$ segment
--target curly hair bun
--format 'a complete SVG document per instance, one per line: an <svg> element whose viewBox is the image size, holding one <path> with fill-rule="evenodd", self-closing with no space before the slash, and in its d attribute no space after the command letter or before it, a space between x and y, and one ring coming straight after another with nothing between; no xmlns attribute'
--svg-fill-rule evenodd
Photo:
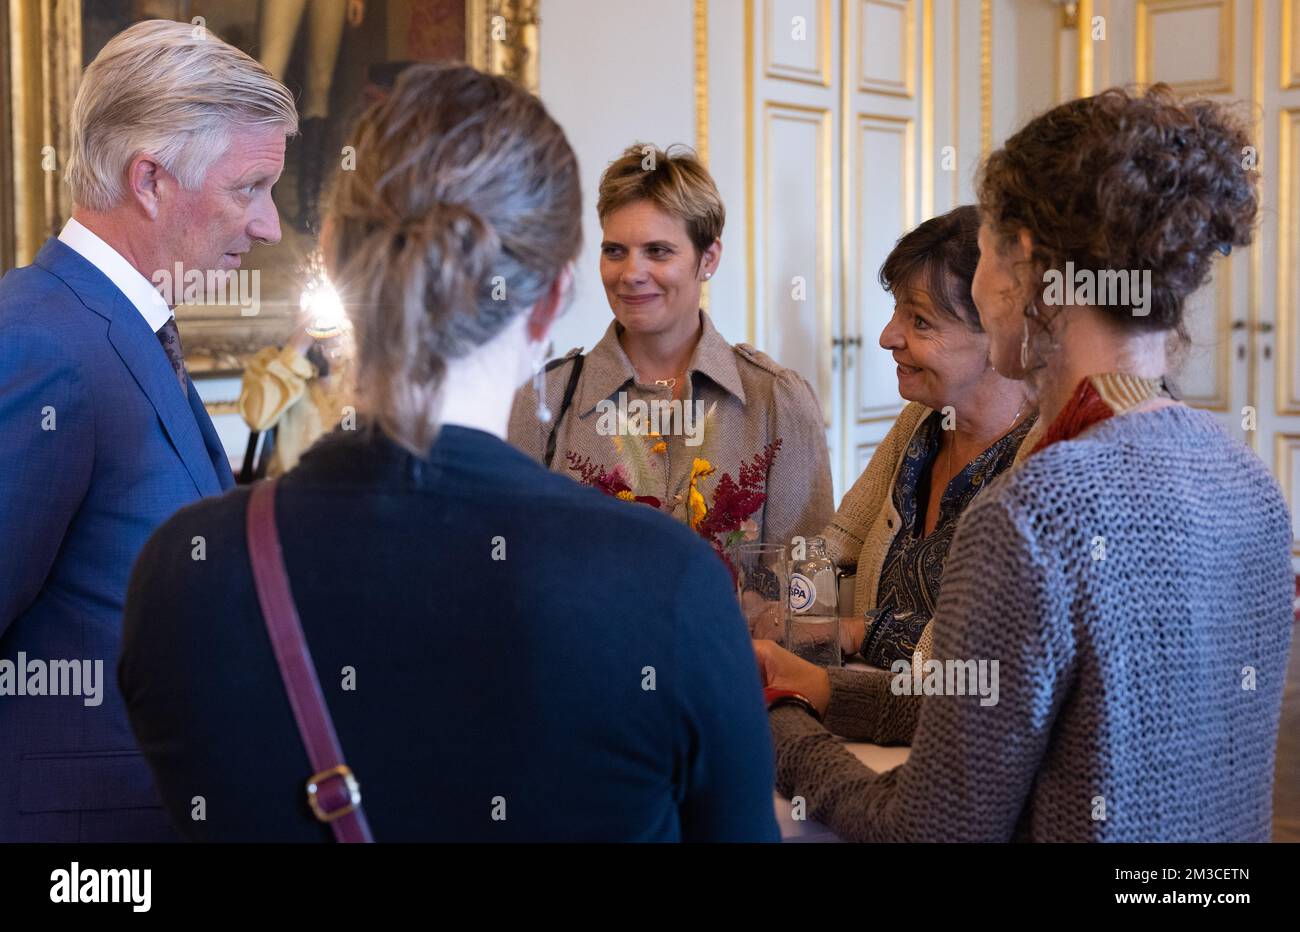
<svg viewBox="0 0 1300 932"><path fill-rule="evenodd" d="M978 191L982 217L1005 240L1026 228L1035 243L1033 259L1043 271L1064 269L1068 261L1078 270L1149 273L1150 293L1144 308L1113 302L1103 308L1133 327L1183 330L1184 300L1209 279L1212 257L1251 243L1258 207L1257 179L1246 122L1227 105L1205 99L1179 100L1167 86L1159 83L1140 96L1119 88L1059 105L1032 120L987 159L980 173Z"/></svg>

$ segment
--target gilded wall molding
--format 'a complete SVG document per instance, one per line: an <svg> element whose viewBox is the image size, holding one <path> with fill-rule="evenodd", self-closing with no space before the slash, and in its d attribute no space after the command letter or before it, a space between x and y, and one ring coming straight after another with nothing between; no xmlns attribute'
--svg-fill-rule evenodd
<svg viewBox="0 0 1300 932"><path fill-rule="evenodd" d="M696 151L701 160L707 167L709 163L709 102L708 83L709 77L708 54L708 0L694 0L694 92Z"/></svg>
<svg viewBox="0 0 1300 932"><path fill-rule="evenodd" d="M709 76L708 53L708 0L694 0L693 32L694 54L694 86L695 150L706 169L709 165L709 99L708 86ZM710 307L711 290L709 281L702 285L700 301L701 309L708 313Z"/></svg>
<svg viewBox="0 0 1300 932"><path fill-rule="evenodd" d="M1279 483L1289 510L1294 514L1295 508L1291 479L1293 474L1295 455L1300 446L1300 434L1279 432L1274 435L1274 453L1273 472ZM1292 556L1300 556L1300 539L1295 535L1293 518L1293 531Z"/></svg>
<svg viewBox="0 0 1300 932"><path fill-rule="evenodd" d="M755 112L755 72L756 66L754 26L754 0L744 0L743 11L744 46L744 158L746 221L746 320L747 342L754 344L756 337L757 295L756 239L755 222L756 205Z"/></svg>
<svg viewBox="0 0 1300 932"><path fill-rule="evenodd" d="M986 157L992 149L992 0L981 0L980 15L980 122L981 156Z"/></svg>
<svg viewBox="0 0 1300 932"><path fill-rule="evenodd" d="M1300 168L1297 162L1300 146L1300 107L1282 108L1279 114L1278 191L1277 216L1278 226L1276 267L1277 363L1275 382L1275 413L1279 415L1300 415L1300 395L1295 384L1295 358L1294 347L1296 335L1294 298L1300 285L1300 271L1295 262L1297 226L1300 222L1300 205L1297 201L1296 173Z"/></svg>
<svg viewBox="0 0 1300 932"><path fill-rule="evenodd" d="M1280 86L1284 91L1300 87L1300 0L1281 0L1281 27L1280 36L1281 46L1280 63L1281 73ZM1256 10L1257 15L1263 15L1257 3Z"/></svg>
<svg viewBox="0 0 1300 932"><path fill-rule="evenodd" d="M466 0L466 46L469 63L481 70L510 77L535 94L539 92L539 50L540 0Z"/></svg>
<svg viewBox="0 0 1300 932"><path fill-rule="evenodd" d="M934 56L934 41L933 0L920 0L922 8L921 51L922 92L921 103L921 215L923 219L934 216L934 143L935 139L934 114L934 102L936 83Z"/></svg>
<svg viewBox="0 0 1300 932"><path fill-rule="evenodd" d="M1078 97L1087 97L1094 94L1095 83L1094 52L1092 34L1093 4L1092 0L1078 0L1076 7L1076 36L1078 44L1077 61L1078 74L1076 84Z"/></svg>

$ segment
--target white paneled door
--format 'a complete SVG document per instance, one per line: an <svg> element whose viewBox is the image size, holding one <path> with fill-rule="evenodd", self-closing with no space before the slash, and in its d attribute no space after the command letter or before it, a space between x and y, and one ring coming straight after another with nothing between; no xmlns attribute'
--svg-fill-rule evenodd
<svg viewBox="0 0 1300 932"><path fill-rule="evenodd" d="M837 500L856 478L901 408L892 360L877 341L892 311L892 300L878 285L878 270L896 240L932 208L935 159L922 157L923 144L933 157L935 118L923 122L924 101L935 97L922 68L934 46L932 24L935 7L947 11L943 39L953 47L956 12L951 0L753 0L749 7L751 48L747 99L754 141L747 168L753 212L751 330L758 345L784 365L798 369L816 389L823 405ZM956 113L955 65L945 56L944 75L953 75L943 113ZM957 195L955 159L948 167L942 197L945 208Z"/></svg>

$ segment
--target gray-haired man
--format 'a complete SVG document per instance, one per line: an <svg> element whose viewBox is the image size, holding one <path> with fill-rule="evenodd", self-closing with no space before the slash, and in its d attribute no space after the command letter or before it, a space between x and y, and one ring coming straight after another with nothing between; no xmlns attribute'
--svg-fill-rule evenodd
<svg viewBox="0 0 1300 932"><path fill-rule="evenodd" d="M131 733L116 681L122 613L131 566L149 534L178 508L233 485L229 462L186 371L170 301L153 286L162 271L235 269L254 242L276 243L281 233L270 190L282 170L286 137L297 130L292 96L253 59L198 27L157 19L137 24L112 39L86 70L73 107L71 152L67 170L75 211L60 235L46 242L33 263L0 280L0 537L7 551L0 561L0 841L135 841L175 839Z"/></svg>

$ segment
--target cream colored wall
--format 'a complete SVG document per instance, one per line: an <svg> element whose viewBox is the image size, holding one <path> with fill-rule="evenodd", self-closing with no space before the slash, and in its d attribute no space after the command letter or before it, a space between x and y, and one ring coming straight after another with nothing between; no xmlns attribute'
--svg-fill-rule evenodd
<svg viewBox="0 0 1300 932"><path fill-rule="evenodd" d="M663 146L676 142L695 144L692 0L678 0L652 5L636 0L543 0L540 34L540 97L564 128L578 157L582 173L584 247L577 267L575 296L567 315L556 324L553 334L557 356L577 344L591 349L612 318L598 274L600 230L594 209L600 172L630 143L644 141Z"/></svg>
<svg viewBox="0 0 1300 932"><path fill-rule="evenodd" d="M992 144L996 147L1032 117L1054 105L1053 92L1054 47L1052 33L1058 20L1058 6L1048 0L994 0L992 7L992 53L993 79Z"/></svg>

